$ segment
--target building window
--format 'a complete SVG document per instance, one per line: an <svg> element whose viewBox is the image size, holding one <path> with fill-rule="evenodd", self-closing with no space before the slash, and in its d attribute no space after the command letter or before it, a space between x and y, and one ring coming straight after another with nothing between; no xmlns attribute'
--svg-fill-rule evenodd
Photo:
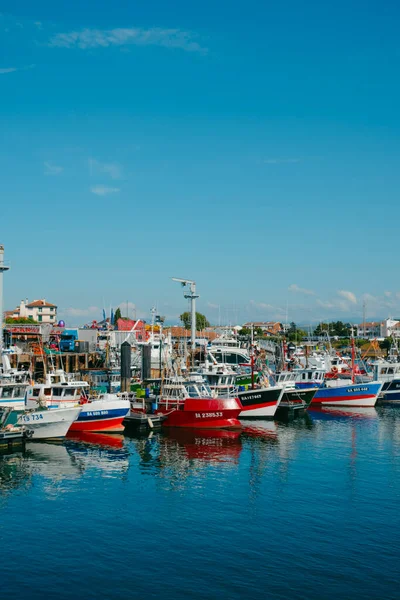
<svg viewBox="0 0 400 600"><path fill-rule="evenodd" d="M38 321L41 322L42 322L42 315L39 315L38 317Z"/></svg>
<svg viewBox="0 0 400 600"><path fill-rule="evenodd" d="M42 312L42 308L40 306L38 309L39 312Z"/></svg>

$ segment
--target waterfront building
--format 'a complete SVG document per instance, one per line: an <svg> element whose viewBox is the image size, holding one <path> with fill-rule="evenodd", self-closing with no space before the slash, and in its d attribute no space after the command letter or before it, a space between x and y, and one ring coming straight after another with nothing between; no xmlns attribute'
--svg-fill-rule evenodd
<svg viewBox="0 0 400 600"><path fill-rule="evenodd" d="M395 319L391 318L388 318L383 321L381 325L381 329L380 333L381 337L393 337L400 338L400 320Z"/></svg>
<svg viewBox="0 0 400 600"><path fill-rule="evenodd" d="M367 322L356 325L356 336L359 338L369 339L373 339L381 337L381 330L382 322Z"/></svg>
<svg viewBox="0 0 400 600"><path fill-rule="evenodd" d="M39 323L46 323L55 324L57 321L57 306L46 301L46 299L41 299L30 302L27 300L21 300L20 305L16 307L13 311L7 311L6 316L13 318L30 318Z"/></svg>
<svg viewBox="0 0 400 600"><path fill-rule="evenodd" d="M243 325L244 328L249 328L253 327L254 329L258 328L262 330L264 334L271 335L277 335L283 331L283 325L279 322L274 322L248 322Z"/></svg>

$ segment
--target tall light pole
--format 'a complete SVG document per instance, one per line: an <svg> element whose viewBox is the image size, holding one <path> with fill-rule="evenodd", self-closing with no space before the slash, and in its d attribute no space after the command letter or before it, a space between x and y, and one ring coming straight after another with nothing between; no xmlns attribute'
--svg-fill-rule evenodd
<svg viewBox="0 0 400 600"><path fill-rule="evenodd" d="M192 359L192 363L194 359L195 344L196 342L196 307L195 300L200 297L196 292L196 283L191 280L182 279L178 278L172 278L173 281L181 282L183 288L184 287L190 284L190 292L184 294L184 297L191 300L191 337Z"/></svg>
<svg viewBox="0 0 400 600"><path fill-rule="evenodd" d="M4 246L0 244L0 364L1 362L1 358L3 346L3 321L4 317L3 312L3 273L10 269L9 267L4 265Z"/></svg>

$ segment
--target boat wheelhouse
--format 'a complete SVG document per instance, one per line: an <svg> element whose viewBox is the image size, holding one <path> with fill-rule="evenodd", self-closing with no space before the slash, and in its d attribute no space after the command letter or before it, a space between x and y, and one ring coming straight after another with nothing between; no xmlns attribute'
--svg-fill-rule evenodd
<svg viewBox="0 0 400 600"><path fill-rule="evenodd" d="M373 377L374 381L378 381L383 383L382 389L380 397L384 402L400 402L400 363L391 363L387 361L379 361L373 364Z"/></svg>
<svg viewBox="0 0 400 600"><path fill-rule="evenodd" d="M11 369L0 373L0 407L11 407L16 410L23 409L25 402L25 395L30 383L30 373L27 371L19 371Z"/></svg>
<svg viewBox="0 0 400 600"><path fill-rule="evenodd" d="M296 375L295 382L295 387L299 389L306 388L316 388L320 387L324 385L325 375L325 371L322 369L296 369L292 372Z"/></svg>

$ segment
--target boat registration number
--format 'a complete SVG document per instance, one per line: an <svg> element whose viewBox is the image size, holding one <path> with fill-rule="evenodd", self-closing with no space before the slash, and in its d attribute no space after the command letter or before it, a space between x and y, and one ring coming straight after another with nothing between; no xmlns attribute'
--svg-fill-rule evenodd
<svg viewBox="0 0 400 600"><path fill-rule="evenodd" d="M104 410L100 411L87 411L85 414L88 416L97 416L108 415L108 411L107 410Z"/></svg>
<svg viewBox="0 0 400 600"><path fill-rule="evenodd" d="M370 391L368 389L368 387L358 387L356 388L348 388L347 391L349 393L357 393Z"/></svg>
<svg viewBox="0 0 400 600"><path fill-rule="evenodd" d="M195 413L195 418L215 418L222 417L224 413L220 412L212 412L210 413Z"/></svg>
<svg viewBox="0 0 400 600"><path fill-rule="evenodd" d="M38 421L42 419L43 419L43 415L40 413L36 414L26 415L21 415L20 420L25 423L33 422L34 421Z"/></svg>

